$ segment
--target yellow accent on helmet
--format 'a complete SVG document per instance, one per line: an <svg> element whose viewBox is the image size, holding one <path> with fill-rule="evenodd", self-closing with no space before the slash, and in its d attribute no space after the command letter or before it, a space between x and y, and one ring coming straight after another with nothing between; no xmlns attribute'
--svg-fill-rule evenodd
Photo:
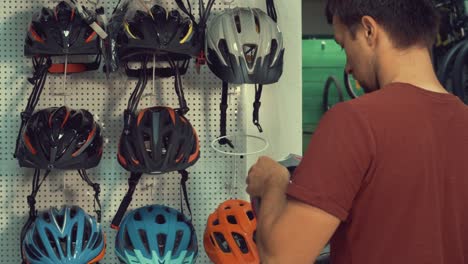
<svg viewBox="0 0 468 264"><path fill-rule="evenodd" d="M193 24L191 20L190 21L189 29L188 31L186 35L187 36L183 36L185 37L181 39L180 44L184 44L191 36L193 32Z"/></svg>
<svg viewBox="0 0 468 264"><path fill-rule="evenodd" d="M134 39L140 39L132 33L130 29L129 24L127 21L124 21L124 27L126 32Z"/></svg>

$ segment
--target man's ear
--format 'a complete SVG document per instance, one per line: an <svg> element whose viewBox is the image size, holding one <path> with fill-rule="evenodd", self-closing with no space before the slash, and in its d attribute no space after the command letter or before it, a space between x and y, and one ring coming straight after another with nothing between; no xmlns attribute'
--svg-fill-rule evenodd
<svg viewBox="0 0 468 264"><path fill-rule="evenodd" d="M379 29L377 22L372 17L368 16L363 16L361 20L361 24L363 28L367 43L373 47L376 43L377 37Z"/></svg>

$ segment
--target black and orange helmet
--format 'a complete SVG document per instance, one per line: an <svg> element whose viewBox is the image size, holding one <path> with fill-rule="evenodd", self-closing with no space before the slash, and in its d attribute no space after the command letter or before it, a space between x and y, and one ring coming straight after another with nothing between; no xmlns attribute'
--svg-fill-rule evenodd
<svg viewBox="0 0 468 264"><path fill-rule="evenodd" d="M131 172L142 173L163 173L184 170L196 163L200 155L199 143L197 134L187 118L180 114L175 110L171 108L158 106L141 110L137 116L131 115L129 124L124 130L120 139L118 154L118 160L122 167Z"/></svg>
<svg viewBox="0 0 468 264"><path fill-rule="evenodd" d="M229 200L222 203L208 218L204 235L204 248L209 258L216 264L259 264L260 260L255 240L257 222L250 203L242 200Z"/></svg>
<svg viewBox="0 0 468 264"><path fill-rule="evenodd" d="M34 16L28 30L26 38L24 51L26 56L47 55L53 56L78 54L83 55L87 54L91 55L100 53L100 46L99 37L96 33L79 14L76 10L64 1L61 1L53 10L45 7Z"/></svg>
<svg viewBox="0 0 468 264"><path fill-rule="evenodd" d="M66 170L77 169L87 169L97 166L101 158L103 149L103 141L99 124L95 121L92 114L86 110L73 110L64 106L59 108L55 107L40 110L33 114L21 132L17 156L20 166L39 169L62 169Z"/></svg>
<svg viewBox="0 0 468 264"><path fill-rule="evenodd" d="M81 15L77 12L75 7L70 6L67 2L62 1L53 9L43 7L33 18L29 26L25 40L24 51L25 56L31 57L42 56L88 55L96 55L96 60L91 63L70 63L68 67L68 72L77 72L97 69L99 66L101 50L101 44L100 39L96 32L92 29ZM53 64L50 72L63 72L63 64ZM105 24L92 12L83 7L86 12L95 19L101 27Z"/></svg>

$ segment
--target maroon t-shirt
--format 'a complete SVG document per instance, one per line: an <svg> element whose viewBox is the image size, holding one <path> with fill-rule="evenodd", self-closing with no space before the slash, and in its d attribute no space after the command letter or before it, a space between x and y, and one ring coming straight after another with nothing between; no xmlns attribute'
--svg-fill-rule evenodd
<svg viewBox="0 0 468 264"><path fill-rule="evenodd" d="M293 176L287 192L290 198L296 199L321 209L337 217L342 221L331 241L331 256L333 264L458 264L468 263L468 107L453 95L432 92L407 84L393 83L380 90L351 101L336 105L323 117L299 166Z"/></svg>

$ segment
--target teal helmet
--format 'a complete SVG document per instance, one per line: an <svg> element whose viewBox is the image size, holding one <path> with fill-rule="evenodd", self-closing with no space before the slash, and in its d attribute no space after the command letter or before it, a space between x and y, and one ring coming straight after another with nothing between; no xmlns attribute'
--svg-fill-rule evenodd
<svg viewBox="0 0 468 264"><path fill-rule="evenodd" d="M190 220L184 215L175 209L161 205L150 205L133 210L125 216L121 224L116 238L115 249L116 255L122 263L131 264L139 263L150 264L189 264L194 263L198 253L197 237L193 226Z"/></svg>

